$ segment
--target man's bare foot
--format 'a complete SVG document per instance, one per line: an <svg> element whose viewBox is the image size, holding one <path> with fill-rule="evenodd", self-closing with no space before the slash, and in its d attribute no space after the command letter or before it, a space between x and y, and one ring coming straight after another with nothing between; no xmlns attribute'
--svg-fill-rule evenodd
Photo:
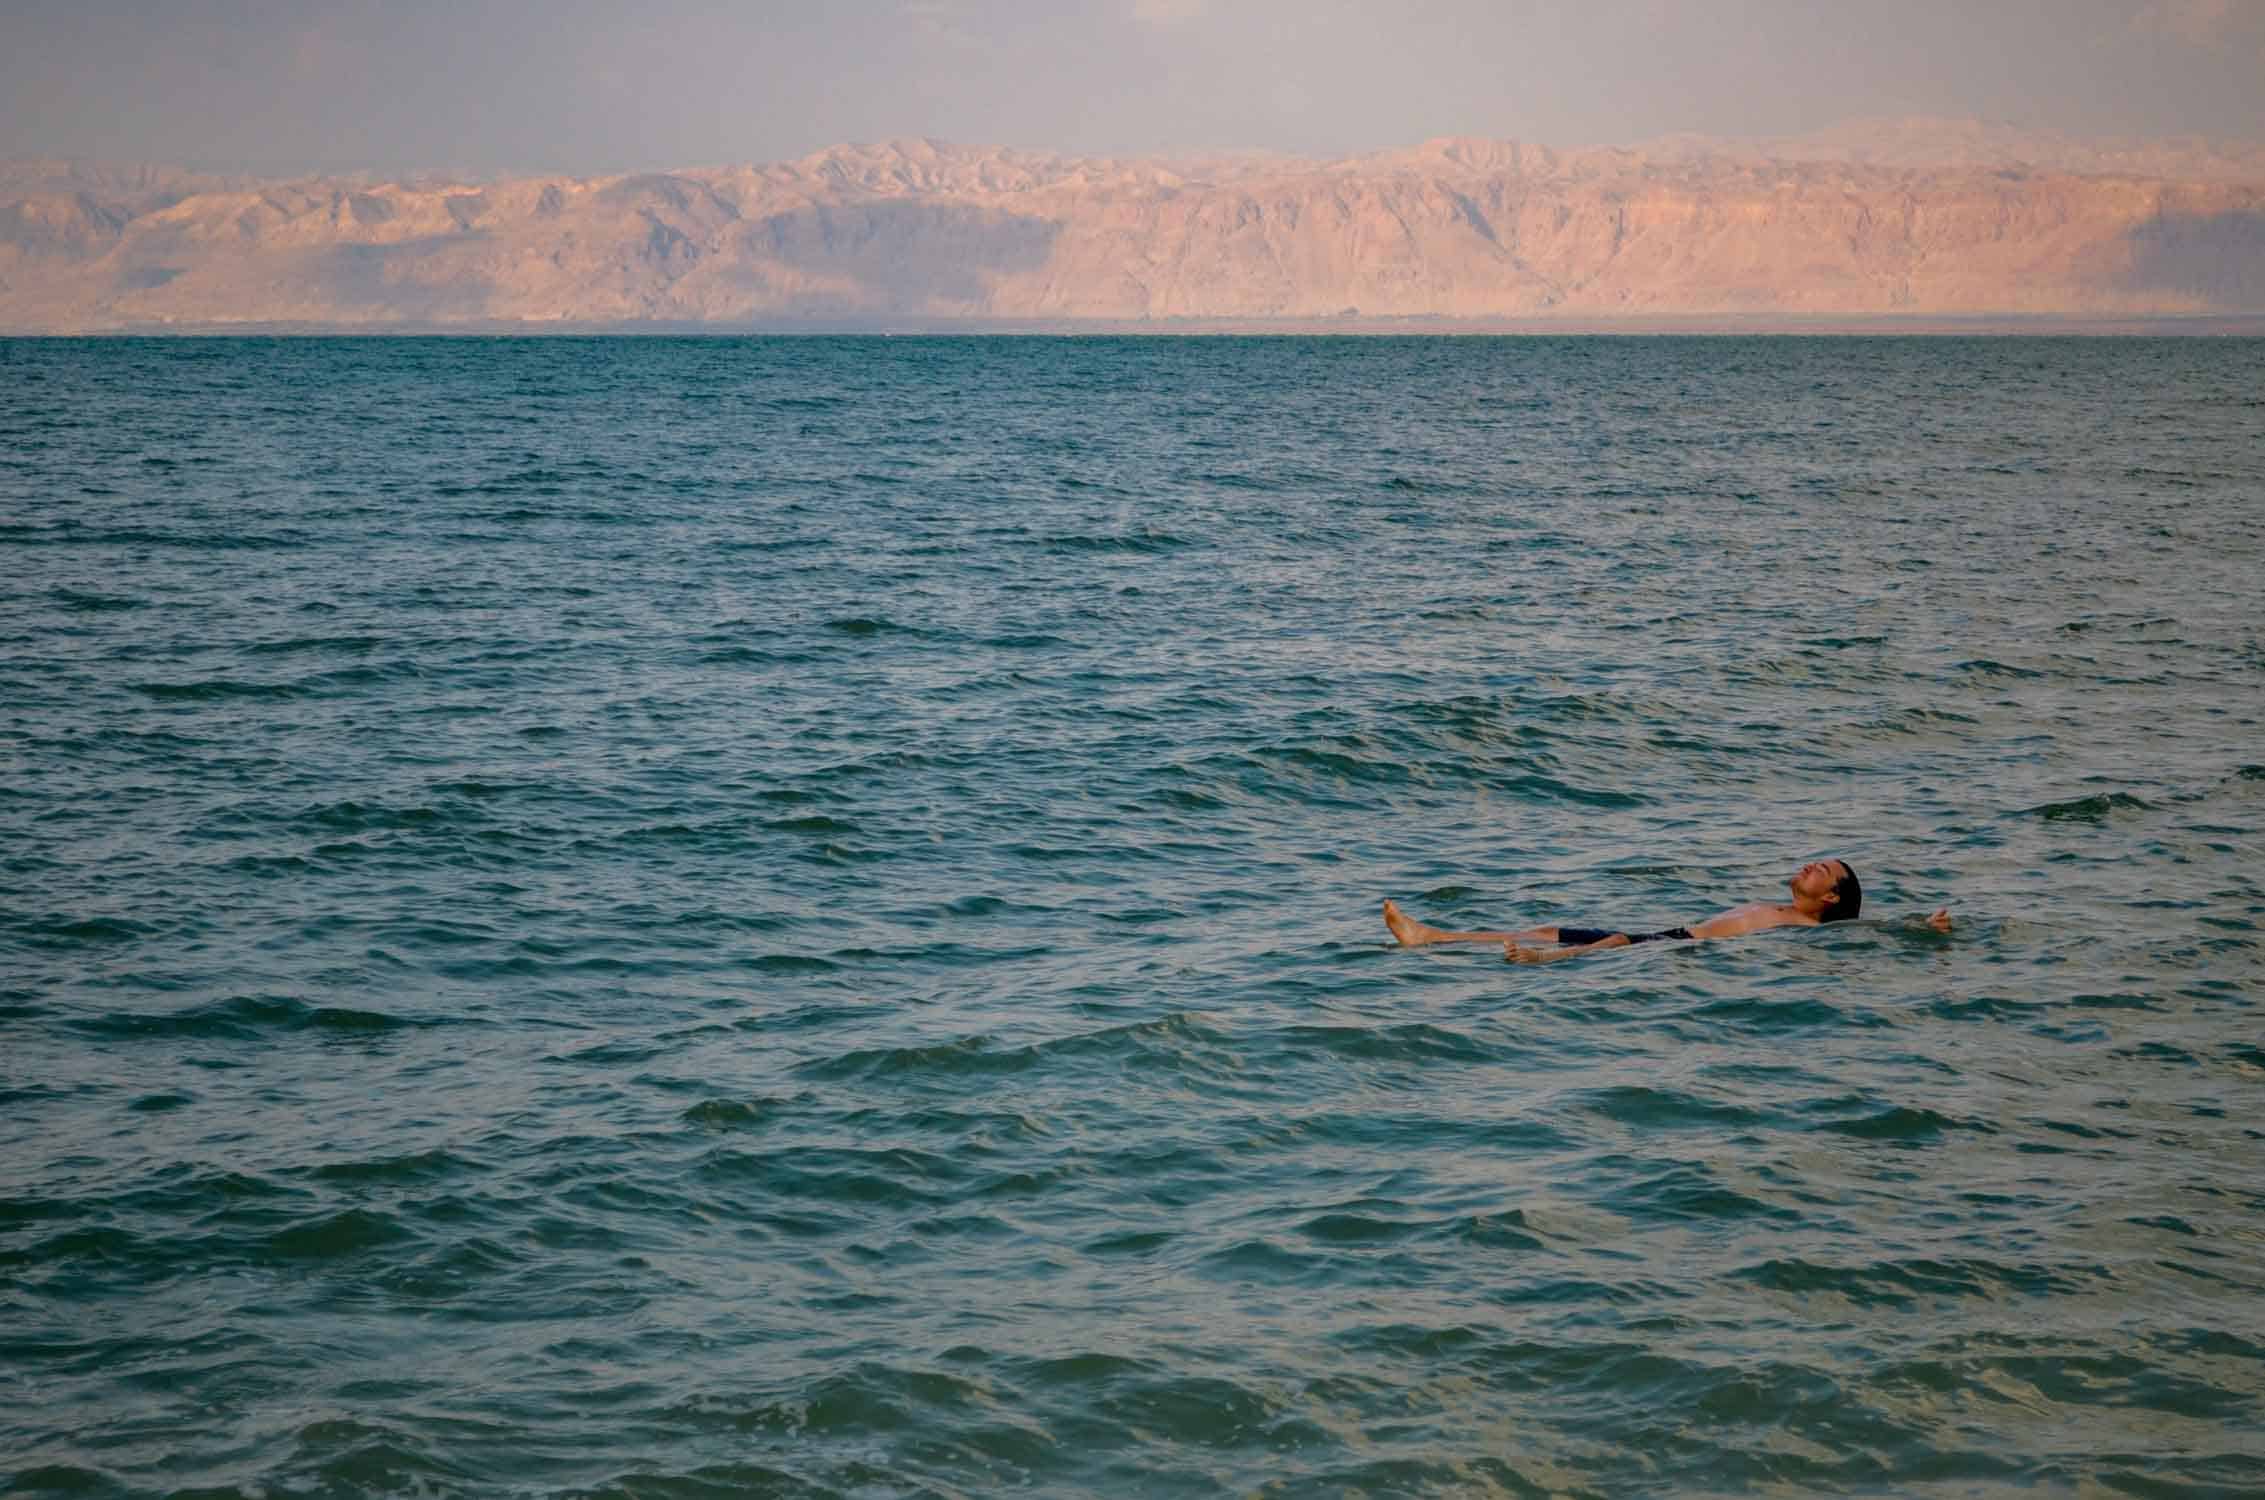
<svg viewBox="0 0 2265 1500"><path fill-rule="evenodd" d="M1952 919L1947 908L1939 908L1926 919L1927 924L1939 932L1948 933L1952 928Z"/></svg>
<svg viewBox="0 0 2265 1500"><path fill-rule="evenodd" d="M1386 924L1399 944L1406 946L1419 946L1439 941L1444 935L1440 930L1418 922L1409 917L1389 898L1383 901L1383 914Z"/></svg>

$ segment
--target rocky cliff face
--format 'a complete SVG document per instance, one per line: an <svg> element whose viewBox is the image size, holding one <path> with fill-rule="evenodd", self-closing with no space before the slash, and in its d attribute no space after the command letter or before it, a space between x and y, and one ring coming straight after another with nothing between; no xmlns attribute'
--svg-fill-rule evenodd
<svg viewBox="0 0 2265 1500"><path fill-rule="evenodd" d="M1903 124L1851 141L1708 143L1679 139L1642 148L1559 151L1511 142L1456 140L1330 163L1254 155L1188 160L1102 160L911 141L832 149L793 163L584 179L262 182L143 169L100 172L35 163L0 168L0 331L55 332L189 324L774 323L803 319L1242 320L1377 317L1634 319L1702 315L1824 316L2014 314L2104 317L2265 311L2265 151L2178 143L2093 149L2060 140L2025 155L2001 133Z"/></svg>

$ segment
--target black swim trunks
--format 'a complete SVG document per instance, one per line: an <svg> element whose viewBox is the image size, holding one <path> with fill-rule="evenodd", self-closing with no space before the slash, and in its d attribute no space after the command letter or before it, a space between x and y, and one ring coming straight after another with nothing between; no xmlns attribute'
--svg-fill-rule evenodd
<svg viewBox="0 0 2265 1500"><path fill-rule="evenodd" d="M1557 930L1559 943L1568 946L1586 946L1619 934L1615 930L1569 927L1559 926ZM1658 932L1642 934L1626 934L1630 944L1666 940L1695 940L1688 928L1676 927Z"/></svg>

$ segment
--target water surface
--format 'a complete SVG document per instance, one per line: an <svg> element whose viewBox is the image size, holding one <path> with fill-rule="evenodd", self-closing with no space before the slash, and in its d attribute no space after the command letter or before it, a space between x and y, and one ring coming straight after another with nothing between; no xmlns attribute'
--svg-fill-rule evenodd
<svg viewBox="0 0 2265 1500"><path fill-rule="evenodd" d="M2256 1493L2265 1488L2265 839L2265 343L2235 340L840 340L0 342L0 1490L97 1495L957 1496ZM1863 874L1863 921L1525 969L1484 950L1394 950L1377 917L1385 894L1440 922L1667 926L1760 896L1826 853Z"/></svg>

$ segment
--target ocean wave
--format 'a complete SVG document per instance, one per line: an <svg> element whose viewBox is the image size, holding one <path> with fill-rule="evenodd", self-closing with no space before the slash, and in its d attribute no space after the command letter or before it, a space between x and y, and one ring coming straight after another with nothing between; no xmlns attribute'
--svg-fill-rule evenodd
<svg viewBox="0 0 2265 1500"><path fill-rule="evenodd" d="M312 690L303 683L263 683L224 678L212 678L191 682L144 682L128 684L130 690L160 702L171 703L217 703L235 701L266 702L290 701L308 696Z"/></svg>
<svg viewBox="0 0 2265 1500"><path fill-rule="evenodd" d="M1281 1044L1293 1049L1310 1049L1359 1060L1480 1063L1507 1061L1519 1055L1515 1050L1490 1045L1463 1032L1420 1021L1380 1026L1292 1027L1278 1034Z"/></svg>
<svg viewBox="0 0 2265 1500"><path fill-rule="evenodd" d="M1995 1128L1985 1122L1955 1117L1929 1108L1894 1105L1858 1117L1822 1123L1814 1129L1863 1140L1917 1145L1930 1143L1946 1135L1963 1132L1995 1133Z"/></svg>
<svg viewBox="0 0 2265 1500"><path fill-rule="evenodd" d="M2042 804L2020 810L2018 816L2033 817L2050 822L2102 822L2120 812L2153 810L2153 805L2133 794L2121 792L2110 792Z"/></svg>
<svg viewBox="0 0 2265 1500"><path fill-rule="evenodd" d="M150 601L141 597L103 594L58 586L50 595L61 608L76 613L115 613L146 608Z"/></svg>
<svg viewBox="0 0 2265 1500"><path fill-rule="evenodd" d="M309 653L321 654L332 653L362 655L390 644L386 638L372 635L350 635L346 636L298 636L251 642L242 647L246 654L254 656L286 655Z"/></svg>
<svg viewBox="0 0 2265 1500"><path fill-rule="evenodd" d="M12 938L29 946L70 948L85 945L103 945L131 942L149 937L159 930L156 925L108 915L78 917L54 915L44 918L13 918L4 929Z"/></svg>
<svg viewBox="0 0 2265 1500"><path fill-rule="evenodd" d="M121 1011L75 1016L67 1023L74 1032L92 1038L162 1042L180 1039L251 1040L268 1033L305 1033L317 1036L358 1037L375 1036L450 1022L443 1019L384 1012L356 1007L311 1004L289 996L241 995L169 1012Z"/></svg>
<svg viewBox="0 0 2265 1500"><path fill-rule="evenodd" d="M1045 551L1067 555L1155 555L1172 552L1193 545L1188 538L1157 530L1145 528L1134 532L1101 535L1062 533L1039 538L1039 545Z"/></svg>

